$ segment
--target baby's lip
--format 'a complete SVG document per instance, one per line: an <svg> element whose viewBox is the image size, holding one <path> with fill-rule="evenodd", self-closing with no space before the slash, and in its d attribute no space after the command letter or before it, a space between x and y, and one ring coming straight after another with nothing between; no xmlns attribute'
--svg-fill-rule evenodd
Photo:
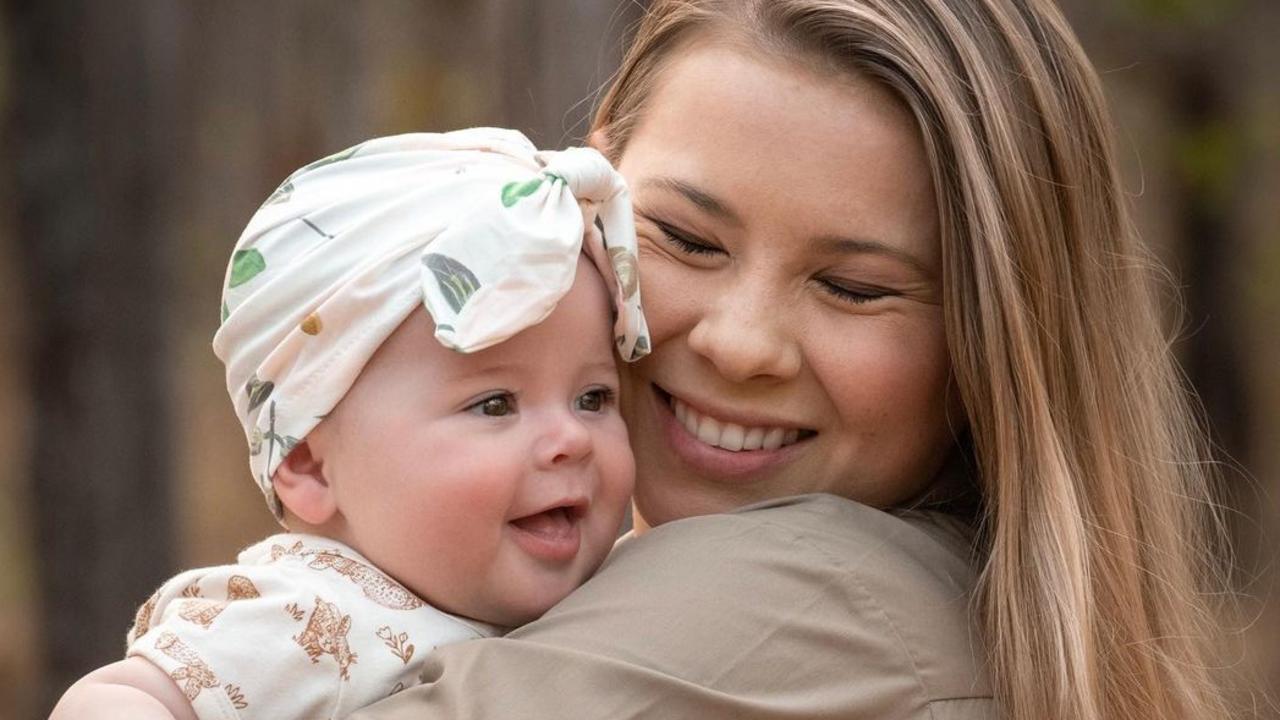
<svg viewBox="0 0 1280 720"><path fill-rule="evenodd" d="M589 499L584 495L573 495L558 498L554 500L535 505L533 510L514 517L509 522L515 523L562 508L570 521L576 522L582 519L586 514L590 504Z"/></svg>
<svg viewBox="0 0 1280 720"><path fill-rule="evenodd" d="M585 510L585 505L554 504L541 511L522 516L509 521L508 525L512 528L516 542L525 552L541 560L558 563L570 561L576 557L581 546L580 509Z"/></svg>

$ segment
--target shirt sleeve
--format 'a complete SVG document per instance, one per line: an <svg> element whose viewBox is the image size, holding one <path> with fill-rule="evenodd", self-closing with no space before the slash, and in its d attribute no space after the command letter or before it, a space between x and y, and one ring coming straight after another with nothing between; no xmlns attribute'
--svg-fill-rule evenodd
<svg viewBox="0 0 1280 720"><path fill-rule="evenodd" d="M769 510L703 517L671 523L620 545L597 575L542 618L506 636L437 649L428 660L420 684L352 716L358 720L402 720L430 718L677 718L929 718L935 707L951 720L983 720L996 717L979 666L980 649L970 651L967 580L960 552L921 557L908 546L933 542L898 518L861 506L852 519L845 510L828 512L831 501L821 501L814 512ZM945 657L929 654L930 633L951 634L940 639ZM934 561L955 563L955 568L932 567Z"/></svg>
<svg viewBox="0 0 1280 720"><path fill-rule="evenodd" d="M129 635L127 655L143 657L165 671L187 697L201 720L246 720L250 718L329 718L336 708L357 655L346 641L352 620L342 598L323 597L297 573L274 566L231 565L185 572L166 583L142 608Z"/></svg>

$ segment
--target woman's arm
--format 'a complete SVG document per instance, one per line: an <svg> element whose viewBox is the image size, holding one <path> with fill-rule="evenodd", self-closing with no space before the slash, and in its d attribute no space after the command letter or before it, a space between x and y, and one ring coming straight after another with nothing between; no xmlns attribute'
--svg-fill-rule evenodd
<svg viewBox="0 0 1280 720"><path fill-rule="evenodd" d="M434 718L737 718L925 718L936 714L958 720L994 718L980 644L967 612L974 579L965 539L832 496L803 496L742 511L669 523L619 547L598 575L539 620L505 637L449 645L432 652L423 675L424 682L355 714L353 720L420 720Z"/></svg>
<svg viewBox="0 0 1280 720"><path fill-rule="evenodd" d="M126 659L100 668L80 679L63 695L50 716L50 720L196 720L196 716L184 693L165 672L140 656Z"/></svg>

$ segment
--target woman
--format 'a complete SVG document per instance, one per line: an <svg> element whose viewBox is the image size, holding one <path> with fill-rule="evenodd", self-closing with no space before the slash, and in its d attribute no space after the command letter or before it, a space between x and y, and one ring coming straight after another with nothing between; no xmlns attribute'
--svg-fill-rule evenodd
<svg viewBox="0 0 1280 720"><path fill-rule="evenodd" d="M1127 218L1098 81L1062 18L1047 0L657 0L649 11L596 117L593 136L632 184L641 239L642 291L654 338L653 354L628 371L628 417L639 468L635 501L638 537L620 545L599 575L542 619L510 636L441 649L420 686L366 710L360 718L477 717L679 717L1218 718L1229 714L1208 668L1212 626L1199 594L1212 578L1203 447L1160 329L1151 267Z"/></svg>

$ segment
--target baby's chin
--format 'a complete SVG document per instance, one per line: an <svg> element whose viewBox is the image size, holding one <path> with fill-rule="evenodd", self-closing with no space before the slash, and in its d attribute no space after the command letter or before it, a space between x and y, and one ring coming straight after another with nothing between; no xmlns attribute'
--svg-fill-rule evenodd
<svg viewBox="0 0 1280 720"><path fill-rule="evenodd" d="M496 619L485 621L492 624L510 628L527 624L541 617L578 587L582 583L575 583L572 588L549 592L537 598L531 598L521 603L507 603L493 613Z"/></svg>
<svg viewBox="0 0 1280 720"><path fill-rule="evenodd" d="M512 628L527 624L539 618L578 588L591 576L598 563L592 563L590 571L578 570L570 577L558 578L538 583L535 587L513 588L498 592L493 602L487 603L483 610L474 619L501 627Z"/></svg>

